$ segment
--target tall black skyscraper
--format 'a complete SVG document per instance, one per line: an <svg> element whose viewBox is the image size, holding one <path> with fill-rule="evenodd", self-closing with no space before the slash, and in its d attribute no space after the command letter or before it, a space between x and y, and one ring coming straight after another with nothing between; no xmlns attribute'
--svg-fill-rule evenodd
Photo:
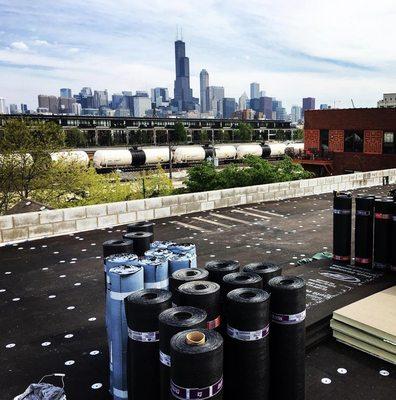
<svg viewBox="0 0 396 400"><path fill-rule="evenodd" d="M181 40L177 40L175 43L175 57L176 77L174 87L174 101L177 105L180 111L185 111L194 110L195 106L193 99L192 88L191 90L190 85L189 58L185 56L185 43Z"/></svg>

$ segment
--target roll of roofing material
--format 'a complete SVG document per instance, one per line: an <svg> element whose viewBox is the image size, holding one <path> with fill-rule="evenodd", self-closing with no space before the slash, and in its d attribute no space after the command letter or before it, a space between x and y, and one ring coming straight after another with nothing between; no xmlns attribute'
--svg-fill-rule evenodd
<svg viewBox="0 0 396 400"><path fill-rule="evenodd" d="M306 287L303 278L288 276L271 278L269 284L271 291L270 360L270 365L271 377L270 388L271 398L286 400L301 400L305 399L305 327L306 305Z"/></svg>
<svg viewBox="0 0 396 400"><path fill-rule="evenodd" d="M263 284L263 289L268 291L268 284L269 280L276 276L281 276L282 272L282 268L272 263L263 262L254 263L248 264L243 267L243 272L249 272L258 274L262 278Z"/></svg>
<svg viewBox="0 0 396 400"><path fill-rule="evenodd" d="M191 268L197 268L197 257L196 248L195 244L191 243L182 243L178 244L174 243L175 244L171 244L168 246L168 250L174 253L179 254L190 254L191 256Z"/></svg>
<svg viewBox="0 0 396 400"><path fill-rule="evenodd" d="M239 262L235 260L216 260L214 261L210 261L205 264L205 268L209 273L209 280L217 283L220 285L222 284L222 280L224 276L230 273L239 272Z"/></svg>
<svg viewBox="0 0 396 400"><path fill-rule="evenodd" d="M157 289L148 289L133 293L125 299L125 307L128 326L128 389L129 399L143 400L158 400L160 396L159 355L159 316L162 312L171 307L171 293L165 290Z"/></svg>
<svg viewBox="0 0 396 400"><path fill-rule="evenodd" d="M144 283L145 289L167 289L169 285L168 272L168 260L164 258L158 258L154 257L152 258L147 258L139 260L138 265L144 268Z"/></svg>
<svg viewBox="0 0 396 400"><path fill-rule="evenodd" d="M113 254L126 253L133 253L133 241L128 239L124 239L120 240L109 240L104 242L103 245L103 257L104 259L109 256Z"/></svg>
<svg viewBox="0 0 396 400"><path fill-rule="evenodd" d="M202 309L207 312L207 329L214 329L219 327L221 323L220 294L220 287L217 283L206 281L195 281L185 283L179 286L178 291L177 300L179 306L190 306Z"/></svg>
<svg viewBox="0 0 396 400"><path fill-rule="evenodd" d="M352 198L351 193L341 193L335 192L334 195L333 218L333 258L336 263L347 264L351 262L351 244Z"/></svg>
<svg viewBox="0 0 396 400"><path fill-rule="evenodd" d="M160 355L160 372L161 400L170 400L170 368L171 364L170 355L170 341L173 336L178 333L188 329L205 328L207 316L206 312L200 309L193 307L176 307L164 311L159 315Z"/></svg>
<svg viewBox="0 0 396 400"><path fill-rule="evenodd" d="M168 249L168 247L172 245L176 245L177 244L171 241L154 241L150 246L151 249Z"/></svg>
<svg viewBox="0 0 396 400"><path fill-rule="evenodd" d="M181 332L175 335L171 340L171 398L173 400L202 399L223 400L223 340L220 334L214 331L202 329L194 329ZM197 366L200 367L197 373Z"/></svg>
<svg viewBox="0 0 396 400"><path fill-rule="evenodd" d="M171 257L170 257L168 261L169 263L169 274L171 274L176 271L183 269L190 268L196 268L196 256L190 253L173 253Z"/></svg>
<svg viewBox="0 0 396 400"><path fill-rule="evenodd" d="M377 198L375 201L374 244L374 253L373 268L384 270L390 269L391 257L392 235L393 203L393 198L389 197Z"/></svg>
<svg viewBox="0 0 396 400"><path fill-rule="evenodd" d="M153 235L151 238L151 242L155 241L154 240L154 223L149 221L141 221L136 223L128 224L127 227L127 232L146 232L153 233Z"/></svg>
<svg viewBox="0 0 396 400"><path fill-rule="evenodd" d="M186 282L196 281L201 280L207 280L209 274L206 270L198 268L187 268L185 269L181 269L174 272L170 275L169 282L169 289L172 293L173 297L172 300L174 304L178 305L177 297L178 289L180 285Z"/></svg>
<svg viewBox="0 0 396 400"><path fill-rule="evenodd" d="M367 195L360 195L356 197L355 237L355 265L359 266L368 267L372 267L373 245L374 217L374 210L375 196Z"/></svg>
<svg viewBox="0 0 396 400"><path fill-rule="evenodd" d="M223 303L225 304L227 294L231 291L235 289L242 288L255 288L262 289L263 286L262 279L258 274L250 272L238 272L234 273L228 274L223 277L223 282L221 286L222 298Z"/></svg>
<svg viewBox="0 0 396 400"><path fill-rule="evenodd" d="M151 249L146 251L145 254L145 256L149 258L154 257L164 258L168 259L175 253L170 252L169 250L160 248L151 248Z"/></svg>
<svg viewBox="0 0 396 400"><path fill-rule="evenodd" d="M109 273L110 280L109 287L109 305L108 310L110 314L109 318L105 318L109 322L108 329L110 333L110 366L112 387L110 388L115 400L124 399L128 399L127 384L127 325L124 306L124 300L131 292L142 290L144 286L143 275L143 268L136 266L120 266L109 269Z"/></svg>
<svg viewBox="0 0 396 400"><path fill-rule="evenodd" d="M231 400L268 400L269 396L269 301L270 297L268 293L263 290L255 288L242 288L233 290L228 293L226 305L227 313L227 335L225 341L225 355L224 366L225 386L224 390L225 398Z"/></svg>
<svg viewBox="0 0 396 400"><path fill-rule="evenodd" d="M396 272L396 201L394 201L393 205L393 209L392 228L392 232L391 239L392 237L391 250L392 248L391 255L391 270L395 272Z"/></svg>
<svg viewBox="0 0 396 400"><path fill-rule="evenodd" d="M149 232L130 232L123 235L123 238L132 240L133 242L134 253L138 255L140 257L144 256L145 252L150 249L150 245L153 235L153 233Z"/></svg>

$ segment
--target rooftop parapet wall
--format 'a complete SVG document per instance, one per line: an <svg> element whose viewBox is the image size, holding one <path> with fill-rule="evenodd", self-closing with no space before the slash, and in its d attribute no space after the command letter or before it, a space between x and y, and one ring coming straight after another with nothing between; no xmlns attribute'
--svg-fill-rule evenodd
<svg viewBox="0 0 396 400"><path fill-rule="evenodd" d="M239 205L293 198L332 192L334 190L345 190L382 185L385 177L391 185L396 183L396 169L383 170L302 180L220 190L153 198L64 209L51 210L13 215L0 216L0 245L22 241L31 240L47 237L121 225L138 221L157 219L191 213Z"/></svg>

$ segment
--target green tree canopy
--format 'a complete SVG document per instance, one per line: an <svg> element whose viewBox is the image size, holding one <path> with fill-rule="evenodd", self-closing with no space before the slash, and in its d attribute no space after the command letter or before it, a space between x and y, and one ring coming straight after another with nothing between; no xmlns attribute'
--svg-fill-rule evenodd
<svg viewBox="0 0 396 400"><path fill-rule="evenodd" d="M72 128L65 131L65 143L66 147L72 148L85 147L87 146L87 138L86 136L80 129L76 128Z"/></svg>
<svg viewBox="0 0 396 400"><path fill-rule="evenodd" d="M187 132L184 126L181 122L177 122L175 125L174 130L171 135L171 141L175 143L183 143L187 142Z"/></svg>
<svg viewBox="0 0 396 400"><path fill-rule="evenodd" d="M244 142L250 141L252 140L253 128L248 124L241 122L238 125L238 127L235 132L235 137L236 135L237 140Z"/></svg>

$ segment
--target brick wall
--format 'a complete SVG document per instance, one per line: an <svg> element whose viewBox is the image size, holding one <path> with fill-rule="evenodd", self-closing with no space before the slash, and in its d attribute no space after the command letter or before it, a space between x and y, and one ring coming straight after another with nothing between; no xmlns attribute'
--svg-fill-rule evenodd
<svg viewBox="0 0 396 400"><path fill-rule="evenodd" d="M364 153L369 154L382 154L383 142L383 131L379 130L365 130L364 133Z"/></svg>
<svg viewBox="0 0 396 400"><path fill-rule="evenodd" d="M381 185L383 176L389 176L390 183L396 183L396 169L388 169L368 172L270 184L171 196L148 199L53 210L12 215L0 216L0 244L4 244L96 229L115 226L148 219L156 219L245 204L299 197L331 192L335 190L348 190L360 187L367 187ZM342 155L345 153L336 153Z"/></svg>
<svg viewBox="0 0 396 400"><path fill-rule="evenodd" d="M304 148L305 150L314 149L319 149L320 147L320 130L314 129L305 129L304 132Z"/></svg>
<svg viewBox="0 0 396 400"><path fill-rule="evenodd" d="M329 133L329 151L336 152L343 152L344 150L344 131L342 130L330 130Z"/></svg>

